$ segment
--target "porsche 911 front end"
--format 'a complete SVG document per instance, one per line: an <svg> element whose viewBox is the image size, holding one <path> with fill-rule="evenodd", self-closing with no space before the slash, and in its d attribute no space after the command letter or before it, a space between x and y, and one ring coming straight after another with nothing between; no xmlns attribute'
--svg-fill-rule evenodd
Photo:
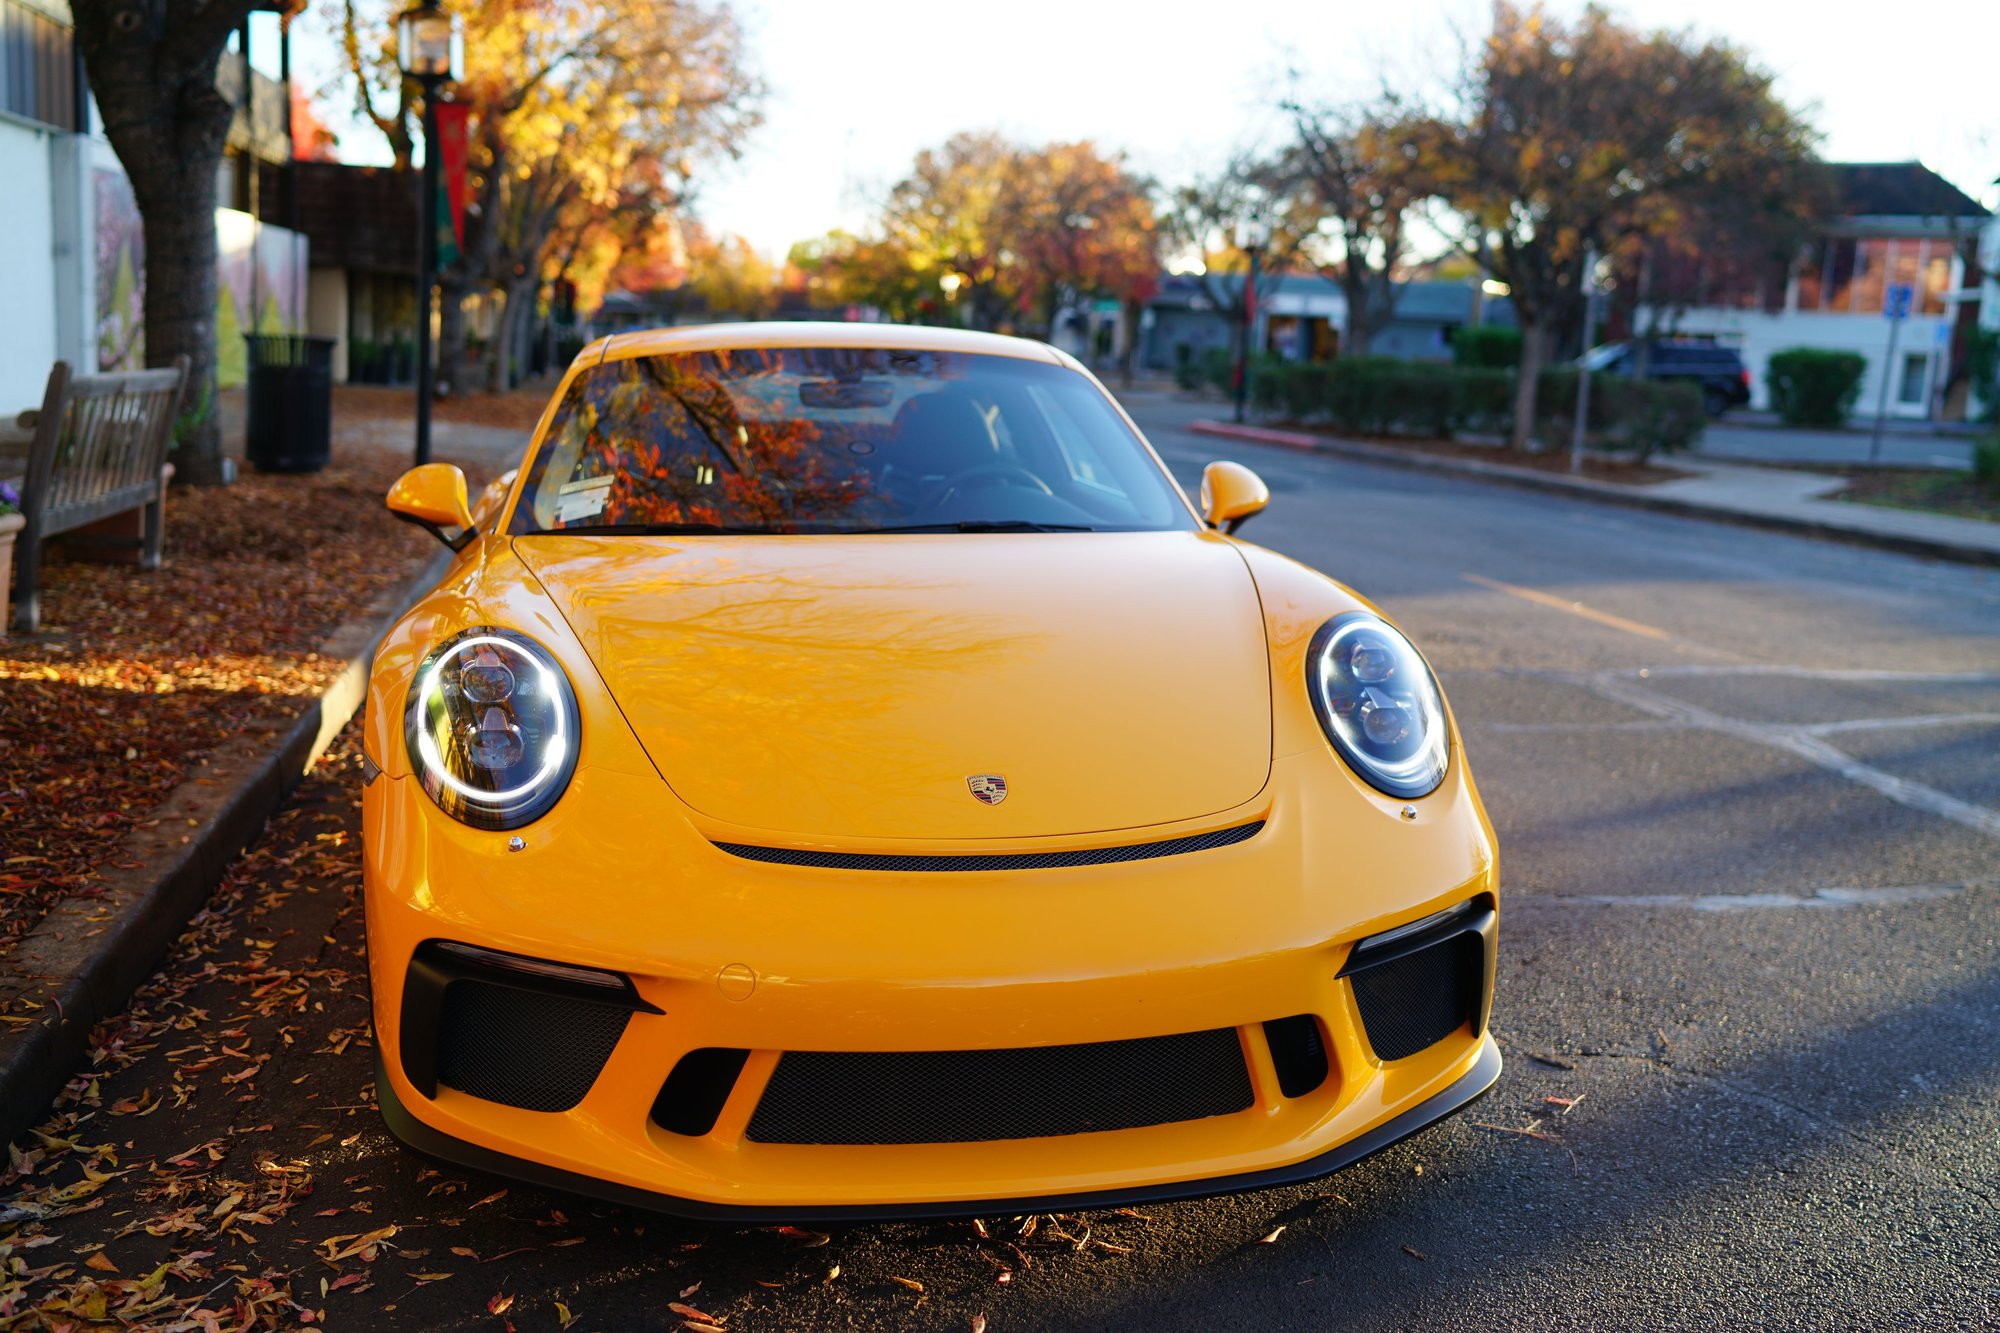
<svg viewBox="0 0 2000 1333"><path fill-rule="evenodd" d="M1202 523L1101 388L1057 352L1013 340L868 325L651 334L589 349L567 379L518 479L486 506L452 573L384 641L371 686L364 799L368 933L384 1116L403 1141L448 1160L694 1216L792 1219L971 1213L1180 1197L1308 1178L1347 1164L1462 1106L1498 1077L1499 1057L1486 1030L1494 963L1497 869L1491 833L1430 670L1396 629L1348 589ZM403 512L450 519L449 499Z"/></svg>

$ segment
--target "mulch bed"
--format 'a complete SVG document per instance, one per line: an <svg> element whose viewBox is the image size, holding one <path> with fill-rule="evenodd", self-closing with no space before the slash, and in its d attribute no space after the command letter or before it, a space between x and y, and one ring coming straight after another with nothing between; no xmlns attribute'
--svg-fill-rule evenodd
<svg viewBox="0 0 2000 1333"><path fill-rule="evenodd" d="M1982 484L1970 473L1933 469L1858 468L1841 470L1849 484L1834 499L2000 522L2000 488Z"/></svg>
<svg viewBox="0 0 2000 1333"><path fill-rule="evenodd" d="M1297 423L1280 423L1284 429L1373 444L1411 452L1478 461L1541 472L1570 475L1570 456L1567 446L1534 453L1517 450L1505 445L1350 434ZM1695 473L1655 462L1641 464L1631 460L1586 453L1580 475L1588 479L1618 484L1644 486L1684 479Z"/></svg>
<svg viewBox="0 0 2000 1333"><path fill-rule="evenodd" d="M0 951L34 927L54 901L87 888L124 833L149 819L176 785L199 774L208 752L253 722L287 716L296 697L319 691L346 664L318 659L316 648L388 587L406 580L435 547L430 538L390 518L381 501L404 461L383 453L337 453L334 467L307 478L247 475L231 488L175 488L168 497L166 563L157 571L56 559L44 568L42 632L0 641Z"/></svg>

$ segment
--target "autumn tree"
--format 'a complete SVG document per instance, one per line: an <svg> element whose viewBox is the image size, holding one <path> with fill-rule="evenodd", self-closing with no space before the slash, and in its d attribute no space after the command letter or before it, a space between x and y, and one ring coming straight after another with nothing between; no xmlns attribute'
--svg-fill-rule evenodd
<svg viewBox="0 0 2000 1333"><path fill-rule="evenodd" d="M863 237L838 229L820 237L793 245L787 263L804 275L812 303L819 307L871 307L894 321L909 323L938 322L953 301L939 284L939 275L929 261L913 254L900 242L883 236Z"/></svg>
<svg viewBox="0 0 2000 1333"><path fill-rule="evenodd" d="M998 212L1017 161L1017 149L1000 135L989 132L967 132L952 136L941 147L919 151L910 173L892 187L881 211L882 247L876 256L899 255L910 265L920 284L926 281L934 291L948 286L974 328L994 329L1019 302L1018 272L998 229Z"/></svg>
<svg viewBox="0 0 2000 1333"><path fill-rule="evenodd" d="M683 0L488 0L468 16L464 78L451 95L469 108L469 199L461 258L440 270L439 355L443 379L467 383L464 300L475 293L490 298L499 314L484 376L489 388L507 387L510 360L529 328L539 287L550 278L551 254L580 253L597 218L615 213L634 220L681 206L689 179L703 160L734 155L759 118L760 84L745 66L739 29L729 9ZM358 110L382 132L402 165L411 157L418 92L394 67L392 5L343 0L342 33Z"/></svg>
<svg viewBox="0 0 2000 1333"><path fill-rule="evenodd" d="M1509 288L1525 342L1512 433L1516 448L1529 445L1539 370L1549 360L1558 334L1579 324L1586 297L1586 257L1592 253L1616 259L1687 223L1703 204L1739 191L1759 199L1782 197L1811 169L1813 133L1774 93L1772 77L1727 42L1698 40L1686 33L1636 31L1593 5L1572 23L1507 0L1496 0L1494 26L1459 90L1455 113L1435 119L1424 131L1425 149L1461 245Z"/></svg>
<svg viewBox="0 0 2000 1333"><path fill-rule="evenodd" d="M1248 272L1248 256L1237 244L1239 228L1248 218L1259 218L1269 230L1260 256L1261 270L1254 296L1261 305L1275 289L1283 275L1307 262L1305 253L1318 228L1318 209L1295 185L1295 177L1280 160L1237 154L1218 170L1186 180L1166 194L1158 219L1163 243L1168 252L1193 263L1204 296L1212 306L1238 324L1245 318L1247 281L1230 282L1227 277Z"/></svg>
<svg viewBox="0 0 2000 1333"><path fill-rule="evenodd" d="M186 354L192 367L183 399L184 424L174 457L179 480L212 485L224 476L221 432L213 410L217 347L217 178L234 109L217 89L217 72L227 41L256 6L249 0L73 0L70 9L77 43L106 134L130 181L142 222L146 270L144 321L147 363L161 367Z"/></svg>
<svg viewBox="0 0 2000 1333"><path fill-rule="evenodd" d="M1404 114L1391 100L1334 108L1315 106L1293 97L1284 104L1293 125L1293 141L1278 160L1277 172L1305 196L1303 205L1319 213L1318 234L1304 247L1320 271L1339 285L1347 301L1347 353L1366 354L1374 336L1394 319L1396 296L1411 249L1412 222L1417 221L1419 205L1432 193L1420 122Z"/></svg>
<svg viewBox="0 0 2000 1333"><path fill-rule="evenodd" d="M1014 275L1008 284L1042 328L1051 328L1059 305L1068 300L1100 296L1117 299L1136 323L1136 308L1154 293L1159 262L1157 225L1148 182L1131 172L1120 155L1106 156L1088 141L1017 150L1006 168L991 224Z"/></svg>

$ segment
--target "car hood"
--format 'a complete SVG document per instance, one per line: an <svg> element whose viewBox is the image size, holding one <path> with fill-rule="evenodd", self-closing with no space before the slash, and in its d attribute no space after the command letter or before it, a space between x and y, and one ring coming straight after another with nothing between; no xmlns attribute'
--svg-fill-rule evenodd
<svg viewBox="0 0 2000 1333"><path fill-rule="evenodd" d="M1208 533L987 534L700 538L540 535L517 539L514 547L576 633L653 762L683 801L712 819L806 839L975 839L1047 836L1146 826L1201 817L1248 802L1264 787L1272 760L1268 654L1256 587L1236 550ZM990 806L974 797L968 778L1001 775L1006 797Z"/></svg>

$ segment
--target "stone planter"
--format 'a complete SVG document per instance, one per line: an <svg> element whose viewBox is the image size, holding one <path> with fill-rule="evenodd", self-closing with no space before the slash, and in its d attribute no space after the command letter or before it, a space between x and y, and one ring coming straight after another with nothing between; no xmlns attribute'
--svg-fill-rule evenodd
<svg viewBox="0 0 2000 1333"><path fill-rule="evenodd" d="M0 639L6 638L11 621L11 602L10 593L14 545L17 535L25 527L25 517L18 513L0 514Z"/></svg>

